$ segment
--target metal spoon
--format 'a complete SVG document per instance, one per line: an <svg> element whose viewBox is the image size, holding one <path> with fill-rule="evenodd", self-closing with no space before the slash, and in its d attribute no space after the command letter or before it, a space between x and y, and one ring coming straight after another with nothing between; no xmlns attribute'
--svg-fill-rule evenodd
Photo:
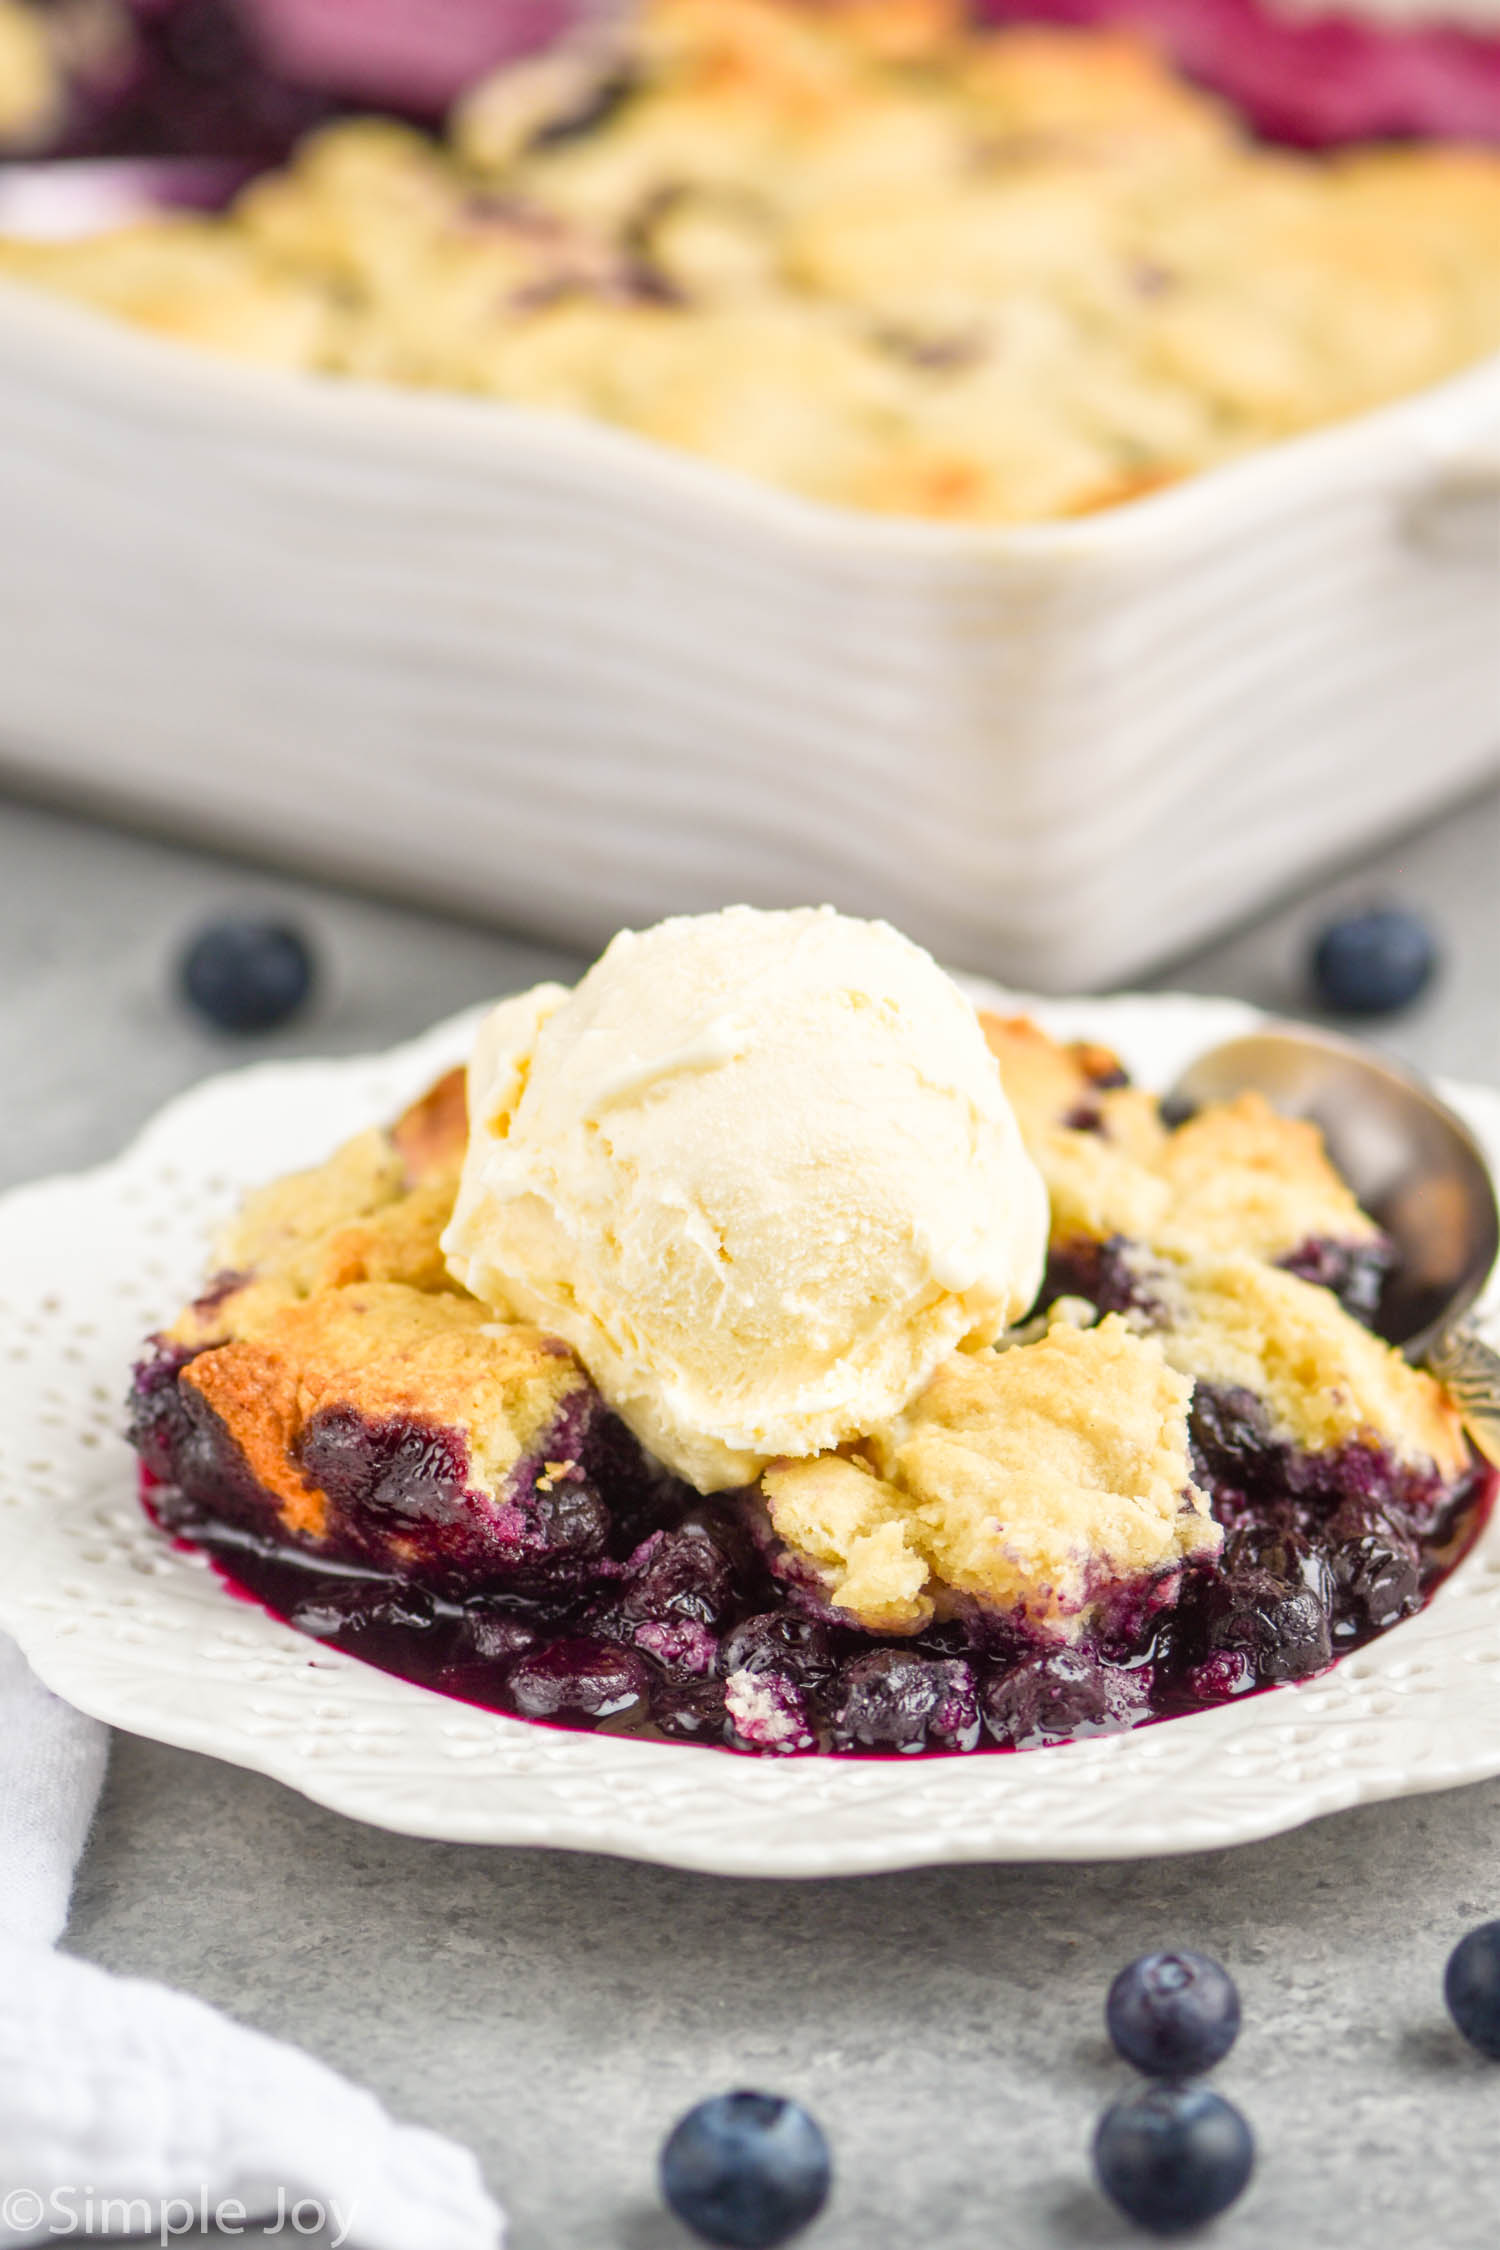
<svg viewBox="0 0 1500 2250"><path fill-rule="evenodd" d="M1459 1404L1472 1438L1489 1459L1500 1465L1500 1358L1466 1318L1500 1255L1500 1212L1486 1160L1468 1127L1418 1079L1354 1042L1301 1026L1276 1024L1212 1048L1192 1061L1164 1101L1170 1115L1257 1089L1279 1111L1317 1123L1337 1170L1395 1246L1396 1264L1375 1316L1377 1332L1443 1381Z"/></svg>

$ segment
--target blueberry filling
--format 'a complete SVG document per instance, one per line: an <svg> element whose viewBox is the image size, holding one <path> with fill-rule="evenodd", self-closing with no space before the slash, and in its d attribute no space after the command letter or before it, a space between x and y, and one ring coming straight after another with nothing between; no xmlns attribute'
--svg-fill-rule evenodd
<svg viewBox="0 0 1500 2250"><path fill-rule="evenodd" d="M1152 1289L1149 1268L1125 1236L1104 1238L1076 1237L1052 1245L1036 1309L1044 1310L1061 1296L1081 1297L1096 1305L1102 1313L1134 1314L1153 1324L1161 1320L1163 1311ZM1279 1262L1286 1271L1307 1282L1330 1289L1350 1315L1368 1327L1374 1325L1392 1268L1393 1251L1385 1238L1351 1243L1313 1236ZM1081 1130L1081 1112L1067 1120Z"/></svg>
<svg viewBox="0 0 1500 2250"><path fill-rule="evenodd" d="M1035 1305L1042 1312L1061 1297L1085 1298L1102 1313L1137 1314L1152 1322L1160 1318L1160 1311L1133 1247L1123 1235L1100 1240L1079 1236L1050 1247L1041 1291Z"/></svg>
<svg viewBox="0 0 1500 2250"><path fill-rule="evenodd" d="M1417 1610L1471 1543L1493 1499L1496 1478L1482 1467L1448 1488L1367 1444L1310 1457L1278 1441L1250 1393L1199 1385L1190 1414L1196 1474L1227 1533L1221 1557L1166 1582L1117 1590L1079 1645L1048 1644L1009 1621L958 1615L903 1639L862 1633L771 1572L747 1494L702 1498L664 1474L590 1393L569 1405L497 1499L475 1486L461 1434L403 1417L374 1423L343 1407L313 1416L300 1439L300 1468L327 1503L320 1536L293 1534L226 1429L181 1373L193 1354L162 1349L139 1367L130 1403L147 1507L167 1530L206 1550L232 1585L318 1641L463 1700L542 1722L710 1744L747 1754L930 1755L1031 1748L1110 1732L1309 1676Z"/></svg>
<svg viewBox="0 0 1500 2250"><path fill-rule="evenodd" d="M972 1749L979 1738L979 1716L975 1680L971 1666L962 1660L931 1658L903 1648L884 1646L851 1660L842 1670L831 1715L834 1747L841 1749L893 1750L907 1755L927 1748Z"/></svg>
<svg viewBox="0 0 1500 2250"><path fill-rule="evenodd" d="M1339 1299L1346 1312L1366 1325L1372 1325L1393 1265L1393 1247L1384 1237L1348 1244L1314 1236L1280 1261L1284 1269L1301 1279L1330 1289Z"/></svg>

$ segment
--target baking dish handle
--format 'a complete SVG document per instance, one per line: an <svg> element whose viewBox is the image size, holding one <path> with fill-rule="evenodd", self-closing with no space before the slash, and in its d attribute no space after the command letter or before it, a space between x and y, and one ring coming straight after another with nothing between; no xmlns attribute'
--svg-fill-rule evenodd
<svg viewBox="0 0 1500 2250"><path fill-rule="evenodd" d="M1500 433L1474 435L1467 443L1446 447L1434 458L1432 479L1413 495L1406 510L1404 528L1408 539L1432 555L1500 570Z"/></svg>

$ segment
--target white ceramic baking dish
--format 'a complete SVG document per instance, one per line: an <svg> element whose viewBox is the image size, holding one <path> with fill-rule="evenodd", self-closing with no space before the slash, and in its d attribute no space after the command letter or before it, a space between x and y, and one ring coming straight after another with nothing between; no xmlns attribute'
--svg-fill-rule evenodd
<svg viewBox="0 0 1500 2250"><path fill-rule="evenodd" d="M1028 529L959 529L868 517L798 500L607 428L479 401L267 372L177 347L11 284L0 290L0 753L13 775L139 809L179 827L479 911L583 947L668 910L823 900L892 918L951 960L1051 990L1120 982L1475 782L1500 762L1500 362L1360 420L1297 440L1096 518Z"/></svg>

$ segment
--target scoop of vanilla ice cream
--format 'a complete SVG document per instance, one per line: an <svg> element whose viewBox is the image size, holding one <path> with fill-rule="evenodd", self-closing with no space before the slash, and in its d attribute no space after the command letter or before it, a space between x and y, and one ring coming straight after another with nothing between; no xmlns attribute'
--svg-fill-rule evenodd
<svg viewBox="0 0 1500 2250"><path fill-rule="evenodd" d="M898 1414L954 1349L987 1345L1031 1304L1043 1274L1048 1206L971 1006L928 954L889 927L819 909L767 913L739 907L620 934L574 990L546 985L499 1005L483 1023L469 1071L470 1137L457 1204L442 1242L454 1277L500 1313L538 1323L573 1346L604 1396L651 1452L702 1491L750 1482L773 1457L814 1455Z"/></svg>

